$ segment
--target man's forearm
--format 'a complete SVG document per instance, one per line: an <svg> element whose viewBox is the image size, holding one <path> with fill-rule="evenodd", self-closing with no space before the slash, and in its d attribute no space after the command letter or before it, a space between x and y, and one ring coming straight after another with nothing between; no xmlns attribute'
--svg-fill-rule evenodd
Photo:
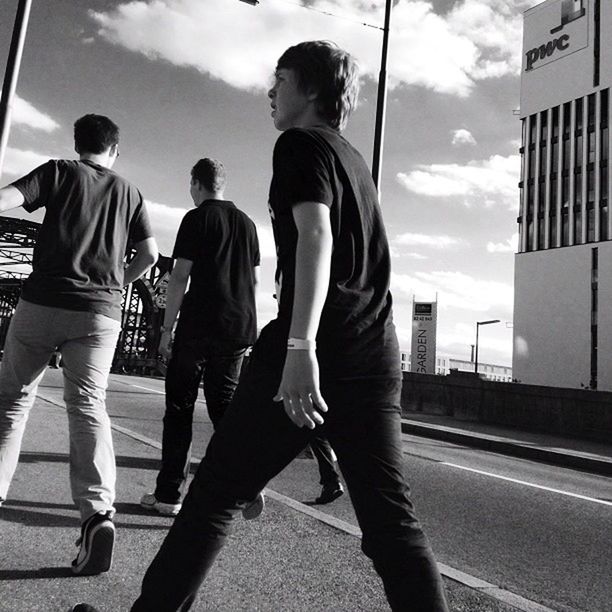
<svg viewBox="0 0 612 612"><path fill-rule="evenodd" d="M154 265L155 261L148 253L137 253L125 269L124 272L124 285L126 286L138 279L150 269Z"/></svg>
<svg viewBox="0 0 612 612"><path fill-rule="evenodd" d="M166 303L163 326L170 331L173 328L179 313L186 291L188 282L188 278L177 278L171 275L168 285L166 295Z"/></svg>
<svg viewBox="0 0 612 612"><path fill-rule="evenodd" d="M295 285L292 317L289 335L296 338L315 339L329 286L331 253L332 249L332 237L325 232L310 230L299 234L296 252Z"/></svg>

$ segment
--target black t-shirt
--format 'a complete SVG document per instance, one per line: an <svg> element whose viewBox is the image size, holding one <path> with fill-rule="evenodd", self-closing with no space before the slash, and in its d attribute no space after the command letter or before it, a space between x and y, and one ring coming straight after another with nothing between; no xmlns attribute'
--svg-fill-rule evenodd
<svg viewBox="0 0 612 612"><path fill-rule="evenodd" d="M223 200L206 200L198 207L186 213L179 228L172 258L180 258L192 261L189 290L184 299L181 308L178 333L189 333L199 338L236 346L247 346L253 344L257 335L255 296L255 276L254 267L260 265L259 245L255 226L251 219L231 202Z"/></svg>
<svg viewBox="0 0 612 612"><path fill-rule="evenodd" d="M33 271L24 284L22 298L37 304L79 311L89 311L120 319L124 271L124 258L129 244L137 243L152 236L149 220L142 196L134 186L111 170L90 161L51 160L11 184L23 194L25 201L24 208L29 212L45 206L45 214L33 253Z"/></svg>
<svg viewBox="0 0 612 612"><path fill-rule="evenodd" d="M294 128L283 132L276 142L273 158L273 176L270 189L269 203L278 257L276 277L279 302L278 325L287 332L290 324L294 294L297 231L292 214L292 205L307 200L329 205L333 238L330 284L317 335L317 353L322 375L338 378L400 376L399 348L392 320L392 299L389 291L390 275L390 255L376 190L368 167L360 153L336 131L330 128Z"/></svg>

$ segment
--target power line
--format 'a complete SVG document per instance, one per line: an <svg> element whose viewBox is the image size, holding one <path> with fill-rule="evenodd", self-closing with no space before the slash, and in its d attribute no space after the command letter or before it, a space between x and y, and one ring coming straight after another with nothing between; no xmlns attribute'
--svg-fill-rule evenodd
<svg viewBox="0 0 612 612"><path fill-rule="evenodd" d="M300 8L310 10L316 12L339 19L341 19L367 27L383 31L384 29L383 27L372 24L366 22L362 22L356 19L347 16L334 13L296 2L292 2L291 0L275 0L278 2L289 4L300 7Z"/></svg>

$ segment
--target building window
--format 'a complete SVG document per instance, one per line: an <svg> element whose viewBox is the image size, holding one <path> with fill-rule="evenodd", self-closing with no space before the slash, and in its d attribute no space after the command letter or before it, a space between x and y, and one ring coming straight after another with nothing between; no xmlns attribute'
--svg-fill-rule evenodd
<svg viewBox="0 0 612 612"><path fill-rule="evenodd" d="M539 175L542 177L546 175L547 171L547 137L548 131L547 127L548 115L547 111L540 113L540 162Z"/></svg>
<svg viewBox="0 0 612 612"><path fill-rule="evenodd" d="M570 132L571 126L571 103L565 103L563 106L563 139L569 139Z"/></svg>
<svg viewBox="0 0 612 612"><path fill-rule="evenodd" d="M545 225L543 212L538 215L537 245L535 245L535 249L544 249L545 242L544 241L544 237Z"/></svg>
<svg viewBox="0 0 612 612"><path fill-rule="evenodd" d="M535 144L536 137L537 121L536 114L530 116L529 121L529 144L530 146Z"/></svg>
<svg viewBox="0 0 612 612"><path fill-rule="evenodd" d="M574 211L574 244L582 244L582 212L580 208L575 208Z"/></svg>
<svg viewBox="0 0 612 612"><path fill-rule="evenodd" d="M526 250L531 252L534 248L534 226L533 219L529 218L527 222L527 245Z"/></svg>
<svg viewBox="0 0 612 612"><path fill-rule="evenodd" d="M534 209L534 190L533 186L532 181L528 181L526 188L527 212L526 210L528 216L533 215Z"/></svg>
<svg viewBox="0 0 612 612"><path fill-rule="evenodd" d="M562 223L561 232L562 246L567 246L569 243L569 219L568 210L563 210L561 219Z"/></svg>
<svg viewBox="0 0 612 612"><path fill-rule="evenodd" d="M606 240L610 239L608 228L609 219L608 206L607 199L602 201L600 207L600 240Z"/></svg>
<svg viewBox="0 0 612 612"><path fill-rule="evenodd" d="M551 179L550 207L549 208L549 247L553 248L557 246L557 205L558 201L557 192L557 188L558 182L555 174Z"/></svg>
<svg viewBox="0 0 612 612"><path fill-rule="evenodd" d="M591 205L587 205L587 242L595 242L595 208Z"/></svg>

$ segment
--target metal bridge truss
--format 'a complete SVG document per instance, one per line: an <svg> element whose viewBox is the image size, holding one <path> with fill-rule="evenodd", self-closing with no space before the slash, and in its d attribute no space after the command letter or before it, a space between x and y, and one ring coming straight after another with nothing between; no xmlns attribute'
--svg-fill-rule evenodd
<svg viewBox="0 0 612 612"><path fill-rule="evenodd" d="M113 371L125 373L136 373L145 375L165 373L165 367L157 353L165 306L165 292L169 275L172 267L172 258L161 256L156 265L143 277L126 288L124 292L122 306L122 327L113 362ZM38 234L39 224L19 219L0 217L0 351L4 345L9 323L19 298L23 282L27 277L31 269L33 248ZM134 253L129 253L128 260L132 257Z"/></svg>

